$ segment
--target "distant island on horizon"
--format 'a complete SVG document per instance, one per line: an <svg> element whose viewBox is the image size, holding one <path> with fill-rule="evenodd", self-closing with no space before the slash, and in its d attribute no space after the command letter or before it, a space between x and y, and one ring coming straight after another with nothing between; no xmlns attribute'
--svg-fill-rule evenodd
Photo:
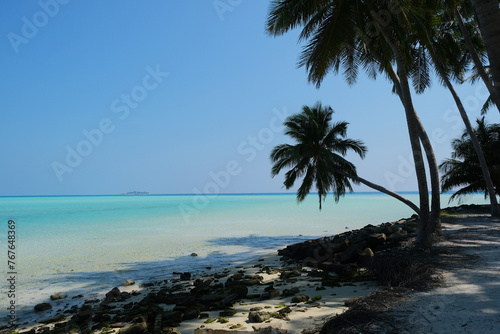
<svg viewBox="0 0 500 334"><path fill-rule="evenodd" d="M128 192L121 195L125 195L140 196L150 195L150 193L148 192L134 191L130 191L132 192Z"/></svg>

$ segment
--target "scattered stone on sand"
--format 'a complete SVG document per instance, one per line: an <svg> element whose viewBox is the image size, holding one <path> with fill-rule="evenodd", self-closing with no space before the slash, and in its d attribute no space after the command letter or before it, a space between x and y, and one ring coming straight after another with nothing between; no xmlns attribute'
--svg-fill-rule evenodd
<svg viewBox="0 0 500 334"><path fill-rule="evenodd" d="M41 312L52 309L52 305L48 303L42 303L35 305L34 310L37 312Z"/></svg>
<svg viewBox="0 0 500 334"><path fill-rule="evenodd" d="M57 300L62 299L67 297L68 296L60 293L57 293L50 296L51 301L52 300Z"/></svg>
<svg viewBox="0 0 500 334"><path fill-rule="evenodd" d="M114 288L107 293L106 292L105 299L103 302L103 304L107 304L118 301L121 294L119 288L115 287Z"/></svg>
<svg viewBox="0 0 500 334"><path fill-rule="evenodd" d="M262 323L270 319L273 315L273 313L265 311L250 311L249 314L248 319L250 323Z"/></svg>
<svg viewBox="0 0 500 334"><path fill-rule="evenodd" d="M136 283L132 280L127 280L123 282L122 285L123 286L131 286L135 284Z"/></svg>
<svg viewBox="0 0 500 334"><path fill-rule="evenodd" d="M309 297L307 295L301 294L296 296L295 295L292 299L292 302L295 303L301 303L305 302L309 300Z"/></svg>

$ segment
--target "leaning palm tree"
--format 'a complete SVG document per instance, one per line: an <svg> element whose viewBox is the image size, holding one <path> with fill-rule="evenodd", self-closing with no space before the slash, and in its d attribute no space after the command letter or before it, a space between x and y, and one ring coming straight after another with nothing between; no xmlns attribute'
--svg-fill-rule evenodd
<svg viewBox="0 0 500 334"><path fill-rule="evenodd" d="M367 149L361 141L346 138L347 122L341 122L331 123L333 111L329 106L323 107L319 101L312 107L302 106L302 112L291 116L284 122L285 134L290 136L296 141L296 145L284 144L276 146L271 153L272 167L272 177L276 176L285 168L291 168L285 175L284 185L288 190L294 185L297 178L303 177L302 183L297 192L297 200L300 202L304 200L314 185L318 193L320 210L328 192L332 191L336 202L345 194L347 189L352 192L351 181L357 184L362 183L396 198L409 206L419 215L419 210L417 206L407 199L394 192L372 183L358 176L354 165L344 158L348 151L352 151L364 158Z"/></svg>
<svg viewBox="0 0 500 334"><path fill-rule="evenodd" d="M470 62L471 54L463 44L468 44L455 37L461 35L456 32L455 17L451 17L447 15L438 15L436 14L419 24L419 29L415 29L415 36L418 40L422 51L418 54L429 55L438 76L451 93L467 130L469 140L472 144L476 152L481 169L481 173L488 188L488 193L490 194L491 212L491 216L500 216L500 210L495 193L493 184L484 153L475 133L463 104L451 81L454 76L458 80L467 69ZM427 63L423 62L424 63L421 67L426 67Z"/></svg>
<svg viewBox="0 0 500 334"><path fill-rule="evenodd" d="M500 32L500 25L497 23L500 22L500 10L498 1L482 0L471 0L476 16L479 28L486 47L491 69L491 74L493 81L493 85L497 99L500 97L500 38L499 40Z"/></svg>
<svg viewBox="0 0 500 334"><path fill-rule="evenodd" d="M419 193L420 214L418 235L415 243L417 247L430 248L432 243L432 225L438 226L440 217L440 200L438 168L430 141L414 108L409 80L412 76L409 70L413 65L412 46L413 42L409 40L409 26L415 19L411 17L407 0L393 2L370 0L365 1L355 0L323 1L309 0L272 0L267 23L267 32L273 36L282 35L295 28L302 27L299 40L306 42L301 55L299 65L306 67L309 81L319 86L324 78L330 71L337 73L342 69L348 84L355 83L359 69L365 69L370 77L375 78L379 72L387 75L394 85L394 89L403 104L408 128L410 143L414 159ZM430 167L432 195L432 207L429 206L429 195L422 146Z"/></svg>
<svg viewBox="0 0 500 334"><path fill-rule="evenodd" d="M490 96L483 107L482 112L486 112L486 110L494 104L500 112L500 99L497 98L497 94L493 85L492 78L490 73L489 66L484 64L487 60L485 48L482 36L479 32L478 26L471 3L468 1L458 1L450 3L452 4L451 10L448 6L444 7L453 12L453 17L458 26L466 46L466 48L474 65L474 74L471 78L473 82L477 79L481 79L490 93ZM451 4L446 1L445 4Z"/></svg>
<svg viewBox="0 0 500 334"><path fill-rule="evenodd" d="M453 151L451 159L447 159L439 166L443 174L441 182L443 191L448 191L459 188L450 198L450 202L465 195L477 192L484 192L486 197L491 191L482 177L481 179L481 167L469 134L466 130L462 136L452 142ZM494 186L494 192L493 196L500 194L500 125L496 124L489 125L485 123L484 116L481 120L477 120L477 127L473 130L481 145L486 157L486 161Z"/></svg>

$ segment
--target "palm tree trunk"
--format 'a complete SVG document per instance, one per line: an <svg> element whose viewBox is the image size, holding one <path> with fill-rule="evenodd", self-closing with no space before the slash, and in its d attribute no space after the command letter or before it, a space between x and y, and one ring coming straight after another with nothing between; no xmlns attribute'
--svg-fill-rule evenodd
<svg viewBox="0 0 500 334"><path fill-rule="evenodd" d="M433 148L429 138L415 110L414 113L419 131L419 136L426 155L429 168L429 172L431 180L431 205L430 228L432 233L440 237L442 236L441 215L440 189L439 170Z"/></svg>
<svg viewBox="0 0 500 334"><path fill-rule="evenodd" d="M431 204L430 231L438 236L442 236L441 216L440 199L440 194L439 171L433 148L425 130L415 110L413 110L419 130L419 136L425 151L430 170L431 182L431 197L432 199ZM404 106L404 101L402 95L402 90L397 75L391 67L386 69L395 86L397 93Z"/></svg>
<svg viewBox="0 0 500 334"><path fill-rule="evenodd" d="M405 69L400 71L398 66L398 73L400 78L403 77L400 81L404 100L407 123L414 160L420 199L420 221L417 239L415 243L418 248L430 249L432 245L432 235L430 223L429 204L429 192L427 184L427 180L422 152L420 144L419 129L415 116L411 100L411 95L406 75Z"/></svg>
<svg viewBox="0 0 500 334"><path fill-rule="evenodd" d="M400 97L403 103L405 112L412 151L414 160L418 186L420 202L420 218L418 234L415 242L415 246L420 248L429 249L432 247L432 235L430 226L429 201L429 193L427 183L427 179L420 141L419 127L417 123L418 119L413 106L406 67L401 52L398 47L386 32L384 22L379 16L371 1L367 1L371 14L375 21L380 23L379 28L384 39L393 52L393 56L396 62L397 69L397 73L392 73L391 78L393 78L394 84L399 87Z"/></svg>
<svg viewBox="0 0 500 334"><path fill-rule="evenodd" d="M412 202L408 199L404 197L399 194L379 185L373 183L369 181L358 176L353 176L343 172L343 171L336 170L338 173L355 181L360 182L371 188L386 194L398 200L407 205L419 215L420 215L420 209Z"/></svg>
<svg viewBox="0 0 500 334"><path fill-rule="evenodd" d="M497 201L495 190L482 148L471 124L462 102L448 78L436 55L432 49L430 54L441 78L451 93L454 99L465 126L478 157L481 168L490 198L491 208L491 217L500 217L500 208Z"/></svg>
<svg viewBox="0 0 500 334"><path fill-rule="evenodd" d="M455 16L457 20L460 29L464 38L466 45L471 56L474 64L480 76L487 88L492 100L500 112L500 99L497 98L497 95L490 78L486 72L480 60L476 50L474 46L468 31L465 26L461 15L457 8L455 10Z"/></svg>
<svg viewBox="0 0 500 334"><path fill-rule="evenodd" d="M480 31L487 51L490 64L490 72L493 80L493 84L495 91L495 96L500 97L500 23L500 9L498 0L472 0Z"/></svg>

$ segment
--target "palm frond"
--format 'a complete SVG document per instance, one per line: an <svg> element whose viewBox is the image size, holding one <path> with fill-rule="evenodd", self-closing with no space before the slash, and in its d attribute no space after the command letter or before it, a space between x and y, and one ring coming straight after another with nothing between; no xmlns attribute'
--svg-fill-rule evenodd
<svg viewBox="0 0 500 334"><path fill-rule="evenodd" d="M314 185L318 193L320 210L328 192L333 191L335 201L345 194L346 190L352 191L352 186L349 179L346 175L357 177L355 166L344 158L348 151L353 151L363 158L366 152L366 146L359 140L346 138L348 122L332 122L333 111L331 107L322 105L318 102L312 106L303 106L300 113L289 116L284 122L286 134L296 141L295 145L287 144L278 145L272 151L270 157L273 164L271 172L273 177L277 175L285 168L290 168L285 174L284 185L287 189L291 188L300 177L302 182L297 191L297 201L300 202L304 200Z"/></svg>

